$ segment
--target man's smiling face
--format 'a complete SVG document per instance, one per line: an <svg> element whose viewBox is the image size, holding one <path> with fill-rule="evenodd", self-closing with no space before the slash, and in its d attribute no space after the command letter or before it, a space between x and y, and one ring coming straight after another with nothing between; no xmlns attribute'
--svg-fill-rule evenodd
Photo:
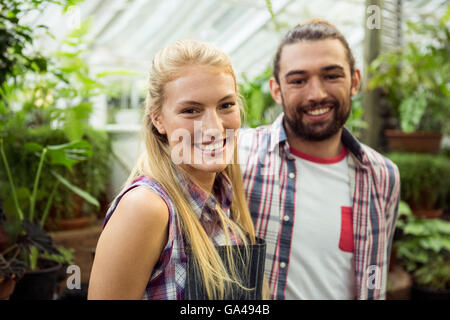
<svg viewBox="0 0 450 320"><path fill-rule="evenodd" d="M274 99L283 106L287 130L302 139L310 141L322 141L331 137L339 132L349 116L351 105L351 97L356 94L359 88L360 75L358 69L351 76L350 68L343 45L335 39L312 41L302 41L287 45L282 50L280 61L279 84L275 80L271 80L271 89Z"/></svg>

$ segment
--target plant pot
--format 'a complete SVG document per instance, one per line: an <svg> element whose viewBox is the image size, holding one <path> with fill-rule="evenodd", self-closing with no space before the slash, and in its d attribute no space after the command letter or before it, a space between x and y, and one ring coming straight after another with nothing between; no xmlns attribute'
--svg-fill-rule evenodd
<svg viewBox="0 0 450 320"><path fill-rule="evenodd" d="M450 299L450 289L442 290L438 291L433 289L423 287L415 283L413 283L412 290L412 300L434 300L449 301Z"/></svg>
<svg viewBox="0 0 450 320"><path fill-rule="evenodd" d="M92 222L94 217L90 216L88 217L81 217L66 219L61 219L58 223L58 229L62 231L69 230L73 230L85 228L89 226Z"/></svg>
<svg viewBox="0 0 450 320"><path fill-rule="evenodd" d="M0 279L0 300L9 300L10 297L14 290L16 284L15 280L8 280Z"/></svg>
<svg viewBox="0 0 450 320"><path fill-rule="evenodd" d="M432 132L422 132L420 131L408 133L398 130L385 130L384 133L386 138L388 142L389 148L393 153L394 151L401 152L426 153L438 154L440 150L440 146L442 138L442 133Z"/></svg>
<svg viewBox="0 0 450 320"><path fill-rule="evenodd" d="M413 209L412 211L415 216L425 218L432 219L440 217L443 213L443 209Z"/></svg>
<svg viewBox="0 0 450 320"><path fill-rule="evenodd" d="M388 289L386 292L386 296L387 300L411 300L411 291L413 282L411 275L407 272L399 265L398 265L388 272L388 282L389 284Z"/></svg>
<svg viewBox="0 0 450 320"><path fill-rule="evenodd" d="M61 267L60 263L48 260L41 259L39 262L41 269L33 271L26 272L22 279L17 282L14 292L10 297L10 300L53 300L54 291L55 291L57 275Z"/></svg>

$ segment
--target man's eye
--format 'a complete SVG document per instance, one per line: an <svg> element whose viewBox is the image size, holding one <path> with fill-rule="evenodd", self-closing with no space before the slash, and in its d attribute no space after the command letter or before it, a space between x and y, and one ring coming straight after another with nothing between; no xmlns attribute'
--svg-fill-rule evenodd
<svg viewBox="0 0 450 320"><path fill-rule="evenodd" d="M331 79L332 80L337 79L341 77L341 75L327 75L326 77L327 79Z"/></svg>
<svg viewBox="0 0 450 320"><path fill-rule="evenodd" d="M288 83L293 84L302 84L306 83L306 80L304 79L296 79L292 80Z"/></svg>

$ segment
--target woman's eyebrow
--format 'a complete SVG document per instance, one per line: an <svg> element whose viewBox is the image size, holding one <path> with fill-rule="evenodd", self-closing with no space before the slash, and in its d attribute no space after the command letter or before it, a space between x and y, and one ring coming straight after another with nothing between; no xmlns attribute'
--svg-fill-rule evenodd
<svg viewBox="0 0 450 320"><path fill-rule="evenodd" d="M187 105L200 106L204 106L204 104L200 102L192 100L184 100L179 102L180 105ZM229 94L223 97L218 101L219 103L225 101L234 97L236 96L233 94Z"/></svg>
<svg viewBox="0 0 450 320"><path fill-rule="evenodd" d="M219 103L224 101L235 97L235 95L233 94L229 94L225 96L218 101Z"/></svg>
<svg viewBox="0 0 450 320"><path fill-rule="evenodd" d="M184 105L202 106L204 105L200 102L195 101L191 100L185 100L180 102L179 103L179 104Z"/></svg>

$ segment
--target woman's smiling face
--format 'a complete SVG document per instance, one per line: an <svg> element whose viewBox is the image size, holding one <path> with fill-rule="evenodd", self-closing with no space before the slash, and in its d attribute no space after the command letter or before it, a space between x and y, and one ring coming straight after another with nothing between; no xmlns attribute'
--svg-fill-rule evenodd
<svg viewBox="0 0 450 320"><path fill-rule="evenodd" d="M219 172L225 169L227 165L232 162L236 143L237 132L241 124L236 86L234 77L221 69L202 66L186 66L176 79L167 83L164 89L164 99L160 114L155 117L153 121L159 133L167 135L173 161L192 173L196 171L207 172Z"/></svg>

